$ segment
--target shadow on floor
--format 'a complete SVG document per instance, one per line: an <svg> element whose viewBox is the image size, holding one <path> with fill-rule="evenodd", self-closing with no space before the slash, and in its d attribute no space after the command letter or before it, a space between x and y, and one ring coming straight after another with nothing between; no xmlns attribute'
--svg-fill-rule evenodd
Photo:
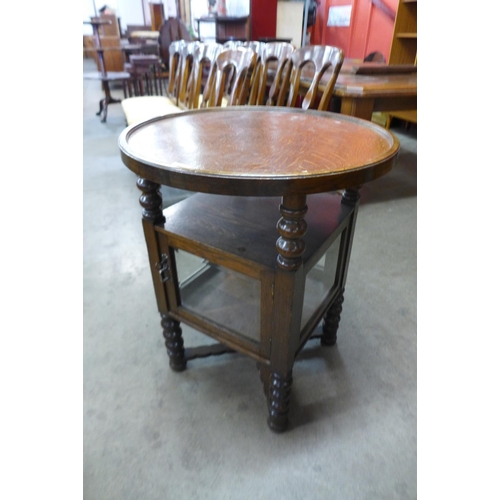
<svg viewBox="0 0 500 500"><path fill-rule="evenodd" d="M408 142L413 145L416 138L416 128L411 128L407 130L399 128L390 130L400 139L400 152L395 166L391 172L378 179L363 186L361 190L361 204L385 202L394 199L413 197L417 197L417 152L415 148L407 147Z"/></svg>

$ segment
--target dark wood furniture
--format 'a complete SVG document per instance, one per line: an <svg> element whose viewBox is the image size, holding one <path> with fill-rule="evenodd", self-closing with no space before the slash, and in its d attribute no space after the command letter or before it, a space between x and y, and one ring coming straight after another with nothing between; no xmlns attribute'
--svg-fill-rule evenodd
<svg viewBox="0 0 500 500"><path fill-rule="evenodd" d="M130 75L130 78L127 83L128 92L130 96L159 95L163 95L164 91L164 84L162 74L162 66L161 61L158 55L150 54L135 54L129 56L129 63L126 63L125 68Z"/></svg>
<svg viewBox="0 0 500 500"><path fill-rule="evenodd" d="M362 65L364 69L361 73L352 73L353 62L349 61L346 68L342 67L334 88L332 97L339 100L339 111L344 114L370 120L374 111L417 110L417 71L408 72L406 67L400 72L394 73L390 70L384 72L381 67L370 74L368 67L374 63L366 63ZM301 90L304 95L307 91L314 76L313 72L306 67L302 74ZM323 92L332 70L328 68L318 86L318 91Z"/></svg>
<svg viewBox="0 0 500 500"><path fill-rule="evenodd" d="M163 0L158 1L152 0L154 1L150 1L150 11L152 27L152 31L158 31L165 19Z"/></svg>
<svg viewBox="0 0 500 500"><path fill-rule="evenodd" d="M344 114L371 120L373 112L379 111L383 112L395 110L417 110L417 74L416 67L411 69L406 65L399 65L392 67L386 64L374 63L364 63L358 60L345 59L336 80L332 95L330 110L338 111ZM299 93L304 96L308 91L315 76L315 72L309 67L305 67L302 72ZM329 67L324 73L318 85L318 91L323 94L334 71ZM271 85L275 77L275 66L271 64L269 69L268 82ZM270 104L276 105L277 92L275 88L271 94L274 98Z"/></svg>
<svg viewBox="0 0 500 500"><path fill-rule="evenodd" d="M124 69L126 68L126 64L130 62L130 55L137 55L141 54L146 55L155 55L159 56L159 45L157 41L146 41L139 43L121 43L121 49L124 55L125 60Z"/></svg>
<svg viewBox="0 0 500 500"><path fill-rule="evenodd" d="M91 24L92 26L95 39L95 49L98 55L98 62L99 72L94 72L84 73L83 77L86 79L100 80L105 94L104 98L99 101L99 109L96 114L101 117L101 122L105 122L107 117L107 108L109 104L122 102L112 96L110 90L110 82L119 82L122 84L125 97L127 96L127 92L126 83L130 77L130 73L119 71L107 71L104 58L105 49L101 45L99 30L100 26L110 25L113 21L99 18L92 18L91 21L84 21L84 24Z"/></svg>
<svg viewBox="0 0 500 500"><path fill-rule="evenodd" d="M159 36L160 56L164 65L167 70L169 69L170 54L169 53L170 44L175 41L184 40L188 42L194 40L190 34L188 29L183 21L178 18L168 18L161 24L159 31Z"/></svg>
<svg viewBox="0 0 500 500"><path fill-rule="evenodd" d="M112 14L102 14L97 17L91 17L89 20L99 22L97 28L93 30L93 35L87 38L87 52L95 61L97 67L100 68L100 56L96 49L104 49L103 58L107 71L120 72L124 71L124 64L121 46L121 38L118 20L116 16ZM100 39L96 41L96 29Z"/></svg>
<svg viewBox="0 0 500 500"><path fill-rule="evenodd" d="M286 38L266 37L259 37L258 40L259 41L264 43L281 42L291 43L292 42L292 38Z"/></svg>
<svg viewBox="0 0 500 500"><path fill-rule="evenodd" d="M374 111L408 110L417 110L417 73L368 75L360 74L345 74L341 72L336 82L333 94L333 98L339 98L341 102L340 107L340 113L370 120Z"/></svg>
<svg viewBox="0 0 500 500"><path fill-rule="evenodd" d="M224 43L231 40L248 41L250 40L250 20L249 16L238 17L230 16L205 16L196 19L198 34L200 38L200 23L215 23L215 41L218 43Z"/></svg>
<svg viewBox="0 0 500 500"><path fill-rule="evenodd" d="M276 432L284 431L288 425L293 366L296 355L315 332L323 317L321 340L325 346L335 345L358 207L360 186L389 172L395 163L399 148L398 140L388 131L369 122L334 113L275 107L236 106L196 110L154 119L126 129L119 138L122 159L126 166L138 175L137 185L142 192L143 224L156 298L171 368L181 372L189 359L236 350L257 361L268 405L268 426ZM181 323L185 323L218 340L219 344L194 348L184 348ZM161 184L198 193L162 211ZM184 274L186 267L177 265L182 260L200 263L189 276Z"/></svg>

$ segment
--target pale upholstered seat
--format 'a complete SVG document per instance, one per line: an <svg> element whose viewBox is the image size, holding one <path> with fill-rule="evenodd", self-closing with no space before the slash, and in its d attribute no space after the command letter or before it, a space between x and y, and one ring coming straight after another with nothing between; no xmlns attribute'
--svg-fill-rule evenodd
<svg viewBox="0 0 500 500"><path fill-rule="evenodd" d="M139 98L131 98L122 100L122 106L126 119L127 125L133 125L157 116L175 113L183 111L175 105L171 100L171 99L165 96L142 96Z"/></svg>
<svg viewBox="0 0 500 500"><path fill-rule="evenodd" d="M176 41L171 44L170 53L170 74L168 86L168 96L142 96L123 100L122 105L128 125L133 125L148 119L182 111L201 107L203 97L201 92L204 68L211 70L215 60L222 50L222 44L203 44L199 42L192 42ZM228 100L224 97L219 106L226 106Z"/></svg>
<svg viewBox="0 0 500 500"><path fill-rule="evenodd" d="M170 69L167 96L161 95L148 95L131 97L122 100L121 105L125 115L127 125L134 125L148 119L181 111L177 105L178 99L180 72L189 70L190 66L182 65L181 51L187 45L194 44L199 42L186 42L182 39L171 43L170 52Z"/></svg>

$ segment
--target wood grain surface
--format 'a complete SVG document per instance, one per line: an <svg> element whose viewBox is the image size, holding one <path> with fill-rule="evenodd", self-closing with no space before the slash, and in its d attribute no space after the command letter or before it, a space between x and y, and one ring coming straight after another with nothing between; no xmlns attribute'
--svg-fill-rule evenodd
<svg viewBox="0 0 500 500"><path fill-rule="evenodd" d="M225 108L211 108L156 118L128 128L120 135L119 144L125 165L142 177L164 184L184 189L217 194L270 195L323 192L362 184L388 172L392 168L399 149L399 142L392 133L370 122L334 113L282 108L237 106Z"/></svg>

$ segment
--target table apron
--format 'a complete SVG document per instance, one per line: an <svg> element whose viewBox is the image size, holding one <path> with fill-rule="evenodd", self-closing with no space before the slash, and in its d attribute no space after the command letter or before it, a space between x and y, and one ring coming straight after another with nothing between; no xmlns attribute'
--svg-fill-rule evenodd
<svg viewBox="0 0 500 500"><path fill-rule="evenodd" d="M378 111L388 112L393 111L412 110L417 109L417 95L413 96L383 97L372 98L352 97L341 96L341 113L368 120L371 120L371 116L373 112Z"/></svg>

